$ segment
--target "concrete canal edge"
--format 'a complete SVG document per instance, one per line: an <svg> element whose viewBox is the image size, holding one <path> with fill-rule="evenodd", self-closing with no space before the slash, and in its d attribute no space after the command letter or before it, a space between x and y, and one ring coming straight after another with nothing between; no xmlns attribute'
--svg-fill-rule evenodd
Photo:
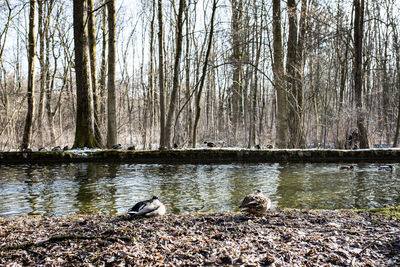
<svg viewBox="0 0 400 267"><path fill-rule="evenodd" d="M108 162L131 163L161 163L182 164L186 163L201 164L210 164L214 163L218 164L238 162L247 163L279 162L340 163L373 162L400 162L400 149L370 149L350 150L328 149L280 149L262 150L240 149L213 149L147 150L137 150L133 151L123 150L78 150L62 152L0 152L0 164L19 163L58 163L81 162Z"/></svg>

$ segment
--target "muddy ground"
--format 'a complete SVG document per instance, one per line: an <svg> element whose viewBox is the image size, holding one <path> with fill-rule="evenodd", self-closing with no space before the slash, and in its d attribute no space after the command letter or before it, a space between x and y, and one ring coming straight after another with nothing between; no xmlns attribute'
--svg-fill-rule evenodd
<svg viewBox="0 0 400 267"><path fill-rule="evenodd" d="M132 220L128 217L74 216L54 218L25 216L5 219L0 219L0 265L12 266L49 265L78 266L76 265L94 266L159 265L163 266L202 265L285 266L400 266L400 219L367 212L324 211L276 210L263 217L255 217L236 213L222 214L168 215L157 218Z"/></svg>

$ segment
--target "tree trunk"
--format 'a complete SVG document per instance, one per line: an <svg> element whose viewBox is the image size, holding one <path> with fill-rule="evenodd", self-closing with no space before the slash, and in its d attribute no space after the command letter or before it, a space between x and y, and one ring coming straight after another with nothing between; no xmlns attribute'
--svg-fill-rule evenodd
<svg viewBox="0 0 400 267"><path fill-rule="evenodd" d="M263 37L262 30L258 33L260 34L255 33L255 50L256 56L254 66L255 69L253 74L254 80L251 92L251 98L252 100L250 108L250 118L249 137L248 148L253 147L256 143L256 126L257 112L258 90L258 74L257 72L260 59L262 42ZM255 29L257 33L258 27L258 21L257 10L254 10ZM263 27L263 16L260 17L261 22L260 29L264 28ZM256 1L254 0L254 9L256 6Z"/></svg>
<svg viewBox="0 0 400 267"><path fill-rule="evenodd" d="M214 0L213 3L211 19L210 24L211 24L210 29L210 33L208 45L202 70L202 75L200 79L200 82L195 101L196 112L195 117L193 129L192 142L193 149L194 148L196 147L197 139L197 129L200 117L201 108L200 104L201 96L204 85L205 77L206 75L208 62L211 51L214 29L214 22L215 14L217 6L216 0Z"/></svg>
<svg viewBox="0 0 400 267"><path fill-rule="evenodd" d="M97 69L96 46L96 38L95 19L93 9L93 0L88 0L88 11L89 9L88 18L88 32L89 44L90 64L91 78L93 95L94 115L95 120L94 123L95 136L98 143L102 146L103 142L102 140L101 127L100 112L99 97L97 83Z"/></svg>
<svg viewBox="0 0 400 267"><path fill-rule="evenodd" d="M189 140L189 142L188 146L191 146L192 136L192 104L191 97L190 76L190 65L191 61L190 54L190 47L189 22L190 24L189 15L189 9L187 8L185 12L186 18L186 50L185 69L185 73L186 101L188 102L187 106L186 115L186 124L187 140Z"/></svg>
<svg viewBox="0 0 400 267"><path fill-rule="evenodd" d="M159 95L160 99L160 115L159 113L160 119L160 148L163 148L167 146L165 138L166 134L165 133L165 107L164 84L164 74L163 67L164 69L163 62L164 64L163 47L163 21L162 4L162 0L158 0L158 28L159 60L159 83L160 91Z"/></svg>
<svg viewBox="0 0 400 267"><path fill-rule="evenodd" d="M354 75L354 92L356 107L357 124L359 135L360 148L369 148L367 130L365 126L365 113L363 109L362 98L362 86L363 82L362 75L362 51L363 43L364 4L364 0L354 0L354 8L355 12L354 17L354 65L353 69Z"/></svg>
<svg viewBox="0 0 400 267"><path fill-rule="evenodd" d="M296 109L298 122L297 125L298 127L296 137L296 147L305 147L304 124L303 122L304 118L304 94L303 90L304 76L304 67L305 47L305 43L307 31L307 19L308 21L307 12L308 14L307 0L301 0L301 8L299 24L299 34L297 42L297 46L295 67L296 89L296 102L297 104Z"/></svg>
<svg viewBox="0 0 400 267"><path fill-rule="evenodd" d="M171 137L172 127L177 99L177 97L180 85L179 81L180 67L180 60L182 52L183 28L183 12L185 8L186 4L185 5L185 0L179 0L179 8L177 20L176 31L176 46L174 67L173 82L172 86L173 86L170 98L169 110L168 111L165 128L165 144L169 149L171 146Z"/></svg>
<svg viewBox="0 0 400 267"><path fill-rule="evenodd" d="M73 0L73 15L74 33L75 55L76 85L76 96L77 100L75 141L73 147L76 148L90 147L88 148L100 147L94 135L94 122L93 99L90 75L89 54L88 39L87 26L86 22L88 11L87 2L80 0Z"/></svg>
<svg viewBox="0 0 400 267"><path fill-rule="evenodd" d="M148 77L148 88L149 92L148 97L148 109L150 124L148 146L150 150L152 148L153 134L155 119L155 111L154 109L156 105L155 97L154 88L154 73L153 75L154 67L154 58L153 60L154 52L154 28L156 4L154 0L152 3L152 9L151 26L150 30L149 49L150 56L149 57L150 63Z"/></svg>
<svg viewBox="0 0 400 267"><path fill-rule="evenodd" d="M232 8L231 28L232 48L233 73L232 82L233 82L232 87L232 118L231 116L233 131L233 140L228 140L234 144L236 144L237 140L237 136L238 126L240 119L240 104L241 96L242 76L243 72L242 68L243 46L243 41L242 39L243 35L241 31L243 31L242 26L242 10L243 6L241 0L231 0Z"/></svg>
<svg viewBox="0 0 400 267"><path fill-rule="evenodd" d="M116 46L115 17L115 0L112 0L107 3L108 17L108 28L109 32L108 41L108 84L107 113L107 147L110 148L117 143L117 125L116 102L115 74L116 54Z"/></svg>
<svg viewBox="0 0 400 267"><path fill-rule="evenodd" d="M398 111L396 123L396 129L393 143L393 147L397 147L399 137L400 129L400 44L398 36L397 28L396 28L394 23L392 23L393 31L393 40L395 49L396 61L396 84L398 96L398 108L397 106Z"/></svg>
<svg viewBox="0 0 400 267"><path fill-rule="evenodd" d="M276 129L276 146L279 148L284 148L288 146L288 126L287 103L287 95L286 91L284 87L284 80L283 53L282 41L281 24L281 9L280 0L273 0L273 65L274 81L274 85L277 95L277 100Z"/></svg>
<svg viewBox="0 0 400 267"><path fill-rule="evenodd" d="M45 19L43 7L44 3L43 1L38 1L38 24L39 47L39 52L40 76L40 87L39 100L37 114L37 126L39 146L40 147L44 146L44 140L43 136L44 132L42 122L43 124L44 102L44 96L47 75L47 69L45 63L45 57L44 53L45 43L45 32L44 27L45 27L44 23Z"/></svg>
<svg viewBox="0 0 400 267"><path fill-rule="evenodd" d="M34 61L36 46L34 29L35 31L35 18L36 4L36 0L30 0L29 24L28 45L28 77L27 100L27 112L26 117L23 137L21 147L22 150L28 148L31 143L32 130L32 126L34 110L34 89L35 69L35 65Z"/></svg>
<svg viewBox="0 0 400 267"><path fill-rule="evenodd" d="M287 61L286 65L287 77L286 75L287 82L289 122L288 120L290 131L290 147L298 147L302 145L302 116L303 104L302 79L302 71L303 49L305 30L305 25L306 1L302 0L302 7L300 16L300 32L298 38L297 13L297 8L295 0L288 0L287 4L288 6L289 30L287 49Z"/></svg>
<svg viewBox="0 0 400 267"><path fill-rule="evenodd" d="M106 110L105 105L106 80L107 63L106 58L107 41L106 28L106 7L102 7L102 44L101 63L100 70L99 89L99 93L100 97L99 104L100 105L99 110L99 118L102 126L105 121L105 114ZM104 0L105 4L108 0Z"/></svg>
<svg viewBox="0 0 400 267"><path fill-rule="evenodd" d="M46 77L46 93L45 104L47 115L47 127L49 134L49 143L53 145L56 143L53 115L54 116L53 112L51 110L51 105L53 93L55 77L57 70L57 60L53 52L54 64L54 70L51 76L50 69L50 51L54 52L54 42L51 50L51 41L50 24L51 14L54 4L54 0L48 0L47 3L47 12L46 21L44 29L44 35L46 43L46 57L45 61Z"/></svg>

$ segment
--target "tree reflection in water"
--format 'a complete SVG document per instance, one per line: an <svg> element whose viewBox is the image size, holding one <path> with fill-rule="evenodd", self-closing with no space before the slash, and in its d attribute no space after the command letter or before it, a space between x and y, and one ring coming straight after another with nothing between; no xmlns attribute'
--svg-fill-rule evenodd
<svg viewBox="0 0 400 267"><path fill-rule="evenodd" d="M86 213L110 215L125 213L134 203L157 195L167 206L167 213L179 213L237 211L244 196L259 189L271 198L274 207L338 209L343 208L361 208L400 205L400 179L397 173L378 171L378 164L357 164L354 170L340 170L338 164L280 164L276 163L207 165L201 164L125 164L103 163L79 163L75 164L23 165L8 165L0 167L0 216L12 216L24 214L37 214L47 216L58 216L79 213Z"/></svg>

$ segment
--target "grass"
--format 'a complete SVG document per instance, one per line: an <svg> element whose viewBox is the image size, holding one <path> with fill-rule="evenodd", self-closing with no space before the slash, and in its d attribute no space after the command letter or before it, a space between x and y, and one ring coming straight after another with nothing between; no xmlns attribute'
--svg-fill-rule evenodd
<svg viewBox="0 0 400 267"><path fill-rule="evenodd" d="M363 209L358 209L352 210L357 213L364 212L368 212L386 216L389 217L400 218L400 206L396 206L392 207L377 208Z"/></svg>

